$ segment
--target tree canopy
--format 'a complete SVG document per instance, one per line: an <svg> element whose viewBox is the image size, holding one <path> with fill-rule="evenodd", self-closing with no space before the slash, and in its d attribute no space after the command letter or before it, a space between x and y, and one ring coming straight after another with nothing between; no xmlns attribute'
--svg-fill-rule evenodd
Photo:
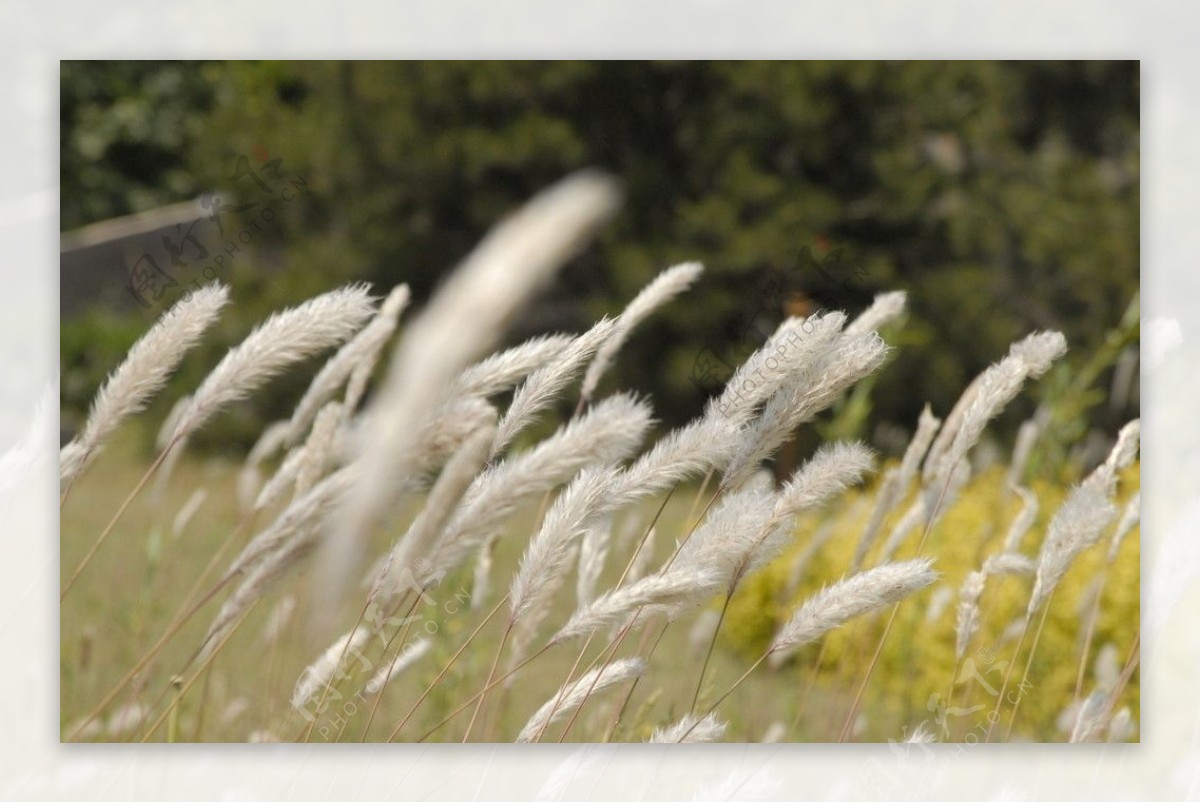
<svg viewBox="0 0 1200 803"><path fill-rule="evenodd" d="M64 62L62 66L62 225L65 229L218 190L250 203L258 190L248 182L231 182L239 156L259 164L275 159L305 183L303 199L282 209L254 254L229 277L249 319L350 279L411 284L418 304L494 222L540 188L583 166L601 167L621 180L626 199L619 217L514 329L513 340L548 330L579 330L601 313L615 313L660 270L686 259L705 263L705 277L690 293L653 317L628 344L605 384L650 393L659 417L672 424L694 416L709 389L696 379L698 359L709 353L719 364L738 360L787 314L826 307L858 312L880 291L907 289L912 314L893 338L899 353L871 390L871 423L911 428L926 400L944 414L971 377L1032 329L1060 328L1081 356L1097 349L1137 292L1139 277L1139 68L1131 62ZM107 370L86 338L68 336L64 321L63 372ZM64 395L84 406L96 386L64 379ZM287 403L282 391L265 399L264 415Z"/></svg>

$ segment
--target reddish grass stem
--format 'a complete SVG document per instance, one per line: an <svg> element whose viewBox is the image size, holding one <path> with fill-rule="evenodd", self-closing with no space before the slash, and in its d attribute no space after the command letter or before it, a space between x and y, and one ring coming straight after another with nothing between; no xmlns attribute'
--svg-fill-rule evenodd
<svg viewBox="0 0 1200 803"><path fill-rule="evenodd" d="M486 689L490 687L502 654L513 629L513 622L510 620L503 634L491 664L485 685L485 691L480 694L474 711L462 739L463 744L467 742L484 703L486 698Z"/></svg>

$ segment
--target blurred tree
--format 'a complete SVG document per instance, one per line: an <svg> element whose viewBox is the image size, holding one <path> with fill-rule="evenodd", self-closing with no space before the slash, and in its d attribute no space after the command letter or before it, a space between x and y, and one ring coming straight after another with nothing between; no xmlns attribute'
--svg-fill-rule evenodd
<svg viewBox="0 0 1200 803"><path fill-rule="evenodd" d="M253 187L229 187L230 168L239 155L278 158L307 184L302 203L288 204L267 237L280 256L234 278L256 295L243 311L249 317L353 278L389 286L407 280L420 303L494 221L537 190L580 166L602 166L622 179L627 199L619 219L515 328L513 339L550 329L579 330L601 313L616 313L656 272L679 260L700 259L708 267L703 282L640 329L605 384L650 392L660 417L672 425L697 413L706 393L691 377L703 348L729 363L743 357L784 315L824 306L860 311L879 290L907 289L912 315L895 337L899 354L838 433L883 424L911 427L926 399L944 414L972 375L1003 354L1009 342L1035 328L1061 328L1081 363L1119 319L1139 285L1139 75L1137 62L230 62L150 65L95 64L63 71L63 226L217 188L253 195ZM1013 427L1033 406L1023 400L1000 424ZM267 404L286 404L282 391Z"/></svg>
<svg viewBox="0 0 1200 803"><path fill-rule="evenodd" d="M195 198L204 188L187 168L190 150L201 133L210 99L209 84L200 78L201 62L113 61L109 62L61 61L60 66L60 160L61 228L65 231L92 222L149 209L173 201Z"/></svg>

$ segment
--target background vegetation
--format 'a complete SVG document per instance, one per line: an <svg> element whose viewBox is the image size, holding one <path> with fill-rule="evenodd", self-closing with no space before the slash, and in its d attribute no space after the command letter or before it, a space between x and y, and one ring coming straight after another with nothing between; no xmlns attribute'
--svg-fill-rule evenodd
<svg viewBox="0 0 1200 803"><path fill-rule="evenodd" d="M249 247L228 276L240 300L206 355L186 365L177 387L192 387L232 342L269 311L352 279L411 284L419 304L494 221L539 188L583 165L603 167L621 178L627 196L621 216L511 333L514 340L547 330L579 331L599 314L616 312L658 271L674 262L697 258L707 265L705 280L687 299L655 316L628 346L607 384L647 392L667 425L696 415L708 389L692 375L702 353L735 364L787 314L823 307L861 310L877 290L908 289L912 313L899 335L899 352L839 435L865 435L887 451L912 427L925 400L944 413L971 377L1032 328L1056 328L1067 334L1075 372L1097 351L1136 293L1139 271L1139 78L1137 62L616 62L103 62L62 63L62 229L219 191L244 204L260 197L252 182L231 179L239 155L255 166L275 158L307 187ZM99 309L62 323L63 426L76 424L103 377L154 316ZM265 421L281 416L309 378L300 370L219 423L198 446L244 448ZM1032 409L1037 396L1017 402L997 426L1007 436ZM1128 416L1096 405L1089 422L1111 433ZM1104 388L1114 360L1096 380Z"/></svg>
<svg viewBox="0 0 1200 803"><path fill-rule="evenodd" d="M1006 466L996 464L974 479L932 534L924 554L936 554L940 579L932 589L905 603L864 698L853 741L902 741L922 723L940 742L979 738L1009 659L1017 662L1013 685L1020 679L1026 655L1015 656L1014 624L1024 612L1031 578L992 577L984 594L981 627L969 651L979 675L962 674L953 701L946 696L955 670L955 617L961 583L1000 543L1021 502L1003 489ZM166 628L187 598L197 574L242 520L235 501L237 464L219 455L199 460L188 455L163 494L149 493L131 504L119 547L99 553L86 578L64 603L61 625L60 719L65 739ZM307 724L287 704L304 667L326 646L304 636L312 602L308 571L270 593L246 618L210 670L150 740L207 741L298 740ZM1102 597L1082 696L1104 684L1106 662L1124 663L1138 633L1140 538L1134 529L1098 589L1109 539L1080 557L1056 593L1022 700L1016 740L1066 742L1088 608L1098 590ZM712 659L701 700L710 702L755 660L789 614L821 587L844 576L874 499L882 469L865 485L797 523L794 548L746 582L734 598ZM887 619L886 611L857 620L799 651L782 668L761 667L718 711L729 724L725 741L761 741L770 734L787 741L834 741ZM431 639L433 650L389 685L368 738L383 741L480 623L493 600L467 610L474 582L469 564L452 573L438 588L437 603L423 609L417 634ZM641 741L688 711L708 642L694 614L669 628L654 657L657 674L641 684L615 741ZM214 610L189 621L146 672L80 738L101 741L138 740L155 720L164 689L203 637ZM143 471L145 462L127 429L82 482L62 514L62 532L92 534ZM434 727L479 688L503 633L502 617L493 619L399 738L410 741ZM578 644L530 664L488 723L486 737L507 741L568 676ZM366 730L368 705L346 716L346 705L366 676L354 660L338 701L321 717L313 741L358 740ZM494 553L493 598L517 566L538 512L525 506ZM1033 556L1067 488L1038 479L1029 484L1040 500L1040 515L1021 548ZM595 740L604 732L625 691L597 698L572 734L572 740ZM658 523L664 533L683 532L696 487L689 484L672 497ZM825 528L834 528L794 587L788 582L798 559ZM198 487L207 493L200 512L180 531L171 522ZM573 580L555 596L553 619L565 618L576 605ZM1140 722L1140 674L1117 699ZM87 537L63 541L63 567L76 566L87 546ZM1123 472L1117 501L1122 507L1139 485L1140 465ZM607 589L619 579L627 555L611 557L598 586ZM653 518L658 501L627 513L618 529ZM454 742L462 738L468 717L460 717L432 740ZM363 649L374 670L384 665L382 637ZM675 544L662 537L654 545L655 566L669 559ZM339 611L340 621L353 622L359 601L352 598ZM897 560L916 556L915 537L898 550ZM715 599L704 612L710 629L721 603ZM373 546L380 555L391 541L381 536ZM907 502L886 522L894 525Z"/></svg>
<svg viewBox="0 0 1200 803"><path fill-rule="evenodd" d="M621 215L509 333L514 342L545 331L581 331L602 314L616 315L650 278L675 261L701 260L707 272L686 296L656 312L625 347L602 386L647 392L664 431L695 417L708 394L786 316L830 307L859 313L878 291L908 290L908 318L885 333L897 348L893 363L861 383L779 458L785 466L823 440L862 438L894 458L927 401L942 418L976 374L1034 328L1061 329L1072 350L1050 374L1027 388L992 426L974 461L978 474L930 538L942 577L931 594L906 607L864 702L858 740L897 738L936 714L921 704L951 683L956 591L1000 538L1018 508L1003 475L1017 427L1038 410L1045 427L1023 476L1041 500L1041 513L1023 548L1031 555L1067 488L1103 456L1119 426L1138 415L1139 79L1137 63L858 62L690 63L63 62L62 67L62 230L221 192L232 206L264 201L259 186L234 175L240 158L259 171L271 164L304 187L295 202L273 202L277 215L223 275L236 301L139 423L125 430L63 511L63 533L94 533L141 473L158 423L177 398L195 388L224 352L269 312L352 280L411 284L418 306L495 221L540 189L579 167L598 166L621 178L626 197ZM286 416L319 364L314 361L223 414L193 440L172 484L132 503L118 548L99 555L91 578L63 606L61 719L68 732L168 624L196 573L239 522L232 473L266 422ZM155 739L297 738L285 704L297 674L314 656L300 629L306 614L301 576L253 613L207 679ZM882 471L863 488L798 525L798 547L745 584L731 604L704 694L708 699L747 666L797 603L846 571ZM791 739L830 739L853 699L856 677L884 625L876 616L837 633L781 668L757 673L726 706L731 740L763 739L777 723ZM1016 737L1063 741L1059 719L1074 696L1081 627L1104 555L1093 549L1067 577L1048 621ZM77 426L102 380L159 312L96 305L61 323L63 428ZM1137 635L1139 543L1128 538L1104 586L1084 694L1112 660L1125 660ZM662 649L687 670L679 688L645 685L619 738L639 740L686 710L704 645L679 626ZM379 722L396 723L481 613L438 620L446 636L381 705ZM974 642L1013 651L1010 625L1026 598L1026 580L1000 578L986 590L984 627ZM118 702L137 712L160 692L204 632L199 616ZM546 695L516 691L488 726L497 734L513 731ZM85 739L138 738L139 729L113 713ZM790 582L796 560L821 528L834 528L798 583ZM432 727L455 705L456 697L438 691L413 728ZM266 638L263 630L288 598L298 605L286 638ZM172 517L202 487L209 499L187 528L172 528ZM681 530L693 488L666 508L664 533ZM533 689L554 688L571 662L538 665ZM507 577L524 546L503 540L493 571ZM486 667L465 660L443 687L462 690ZM89 539L63 542L63 567L76 566ZM1136 678L1118 700L1139 718ZM479 637L484 661L501 636L493 626ZM1139 484L1136 465L1122 479L1121 505ZM450 578L446 589L471 589L470 568ZM607 706L579 734L599 732L610 714ZM696 375L701 360L718 367L709 382ZM963 707L990 701L976 688ZM230 235L204 241L215 251Z"/></svg>

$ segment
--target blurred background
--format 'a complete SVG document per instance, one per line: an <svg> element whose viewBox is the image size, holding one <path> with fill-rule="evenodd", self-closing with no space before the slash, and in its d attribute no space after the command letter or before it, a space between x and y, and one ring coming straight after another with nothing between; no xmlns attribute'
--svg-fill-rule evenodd
<svg viewBox="0 0 1200 803"><path fill-rule="evenodd" d="M130 346L185 289L216 278L232 285L235 303L200 353L190 356L151 412L155 422L268 312L355 279L373 282L380 294L401 281L411 284L418 306L495 221L540 189L579 167L600 167L621 179L626 199L619 217L514 327L511 341L548 331L581 331L602 314L616 314L657 272L679 261L700 260L707 270L697 286L640 327L602 386L648 393L664 428L690 419L731 371L786 315L836 307L857 315L879 291L907 290L910 314L887 339L898 347L892 363L821 419L803 438L864 437L886 453L899 451L926 401L943 416L973 376L1030 330L1055 327L1066 334L1072 350L1060 368L1015 401L992 429L1005 443L1039 403L1055 412L1042 457L1066 467L1068 450L1099 450L1138 405L1139 163L1139 67L1132 62L61 62L61 365L63 436L81 424L91 397ZM195 448L235 452L248 448L266 422L285 416L319 364L286 376L205 429Z"/></svg>

